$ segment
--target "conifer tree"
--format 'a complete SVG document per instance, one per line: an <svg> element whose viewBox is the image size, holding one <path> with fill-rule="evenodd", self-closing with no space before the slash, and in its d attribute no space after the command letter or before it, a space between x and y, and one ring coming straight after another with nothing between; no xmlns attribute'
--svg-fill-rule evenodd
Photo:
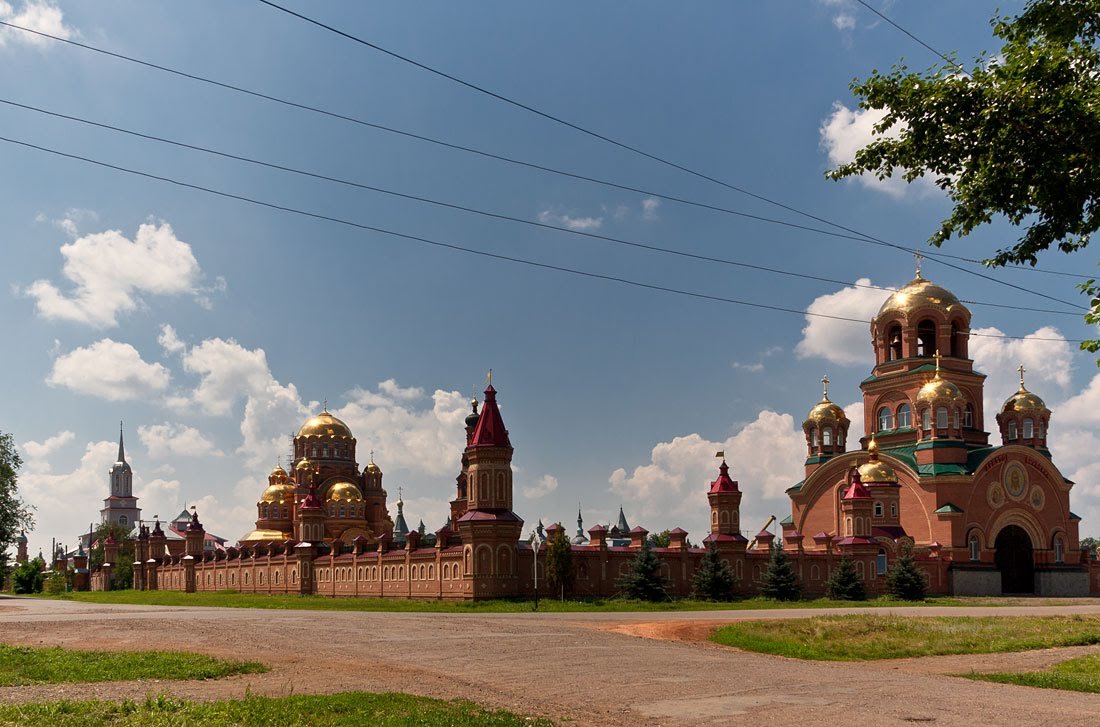
<svg viewBox="0 0 1100 727"><path fill-rule="evenodd" d="M693 576L693 596L700 599L722 601L732 599L735 581L735 576L728 562L720 558L717 546L711 543L708 547L699 568Z"/></svg>
<svg viewBox="0 0 1100 727"><path fill-rule="evenodd" d="M801 585L795 572L781 545L777 544L772 547L771 555L763 579L761 594L766 597L782 601L791 601L798 600L801 595Z"/></svg>
<svg viewBox="0 0 1100 727"><path fill-rule="evenodd" d="M865 585L856 570L854 562L845 554L832 572L827 582L827 597L837 600L865 600L866 596Z"/></svg>
<svg viewBox="0 0 1100 727"><path fill-rule="evenodd" d="M917 567L914 562L911 546L906 546L902 549L901 554L887 575L887 586L890 593L896 597L906 600L922 600L926 594L927 586L927 578L924 572Z"/></svg>
<svg viewBox="0 0 1100 727"><path fill-rule="evenodd" d="M617 584L622 594L628 598L651 601L668 600L668 596L663 578L660 574L660 563L650 546L647 540L643 540L642 545L631 565L629 571L620 578Z"/></svg>

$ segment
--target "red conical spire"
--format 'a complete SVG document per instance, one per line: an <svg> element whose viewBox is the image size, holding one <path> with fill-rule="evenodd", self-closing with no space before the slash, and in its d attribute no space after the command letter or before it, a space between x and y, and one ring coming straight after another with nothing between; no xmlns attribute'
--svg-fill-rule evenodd
<svg viewBox="0 0 1100 727"><path fill-rule="evenodd" d="M477 425L471 437L470 447L504 447L511 448L509 438L496 402L496 392L490 382L484 392L484 400Z"/></svg>
<svg viewBox="0 0 1100 727"><path fill-rule="evenodd" d="M709 491L710 493L729 492L738 492L738 483L730 478L728 473L729 468L724 458L719 468L719 475L717 479L712 482Z"/></svg>
<svg viewBox="0 0 1100 727"><path fill-rule="evenodd" d="M301 503L301 509L322 510L322 504L316 493L316 488L315 484L311 482L308 493Z"/></svg>
<svg viewBox="0 0 1100 727"><path fill-rule="evenodd" d="M852 482L842 498L845 500L858 499L871 499L872 497L870 493L862 483L858 470L852 473Z"/></svg>

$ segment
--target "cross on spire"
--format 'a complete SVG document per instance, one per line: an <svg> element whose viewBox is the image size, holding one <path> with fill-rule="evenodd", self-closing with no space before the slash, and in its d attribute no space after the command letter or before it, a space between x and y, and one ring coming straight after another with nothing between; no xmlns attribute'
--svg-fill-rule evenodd
<svg viewBox="0 0 1100 727"><path fill-rule="evenodd" d="M326 412L328 411L327 406L327 396L323 401L323 411Z"/></svg>
<svg viewBox="0 0 1100 727"><path fill-rule="evenodd" d="M934 357L936 364L936 372L938 376L941 369L941 359L942 357L938 349L934 352Z"/></svg>
<svg viewBox="0 0 1100 727"><path fill-rule="evenodd" d="M1018 370L1020 378L1020 389L1024 391L1025 385L1024 375L1026 370L1022 363L1017 370Z"/></svg>
<svg viewBox="0 0 1100 727"><path fill-rule="evenodd" d="M914 253L915 263L915 267L916 279L922 279L922 263L923 255L919 253Z"/></svg>
<svg viewBox="0 0 1100 727"><path fill-rule="evenodd" d="M492 370L491 367L488 371L487 376L487 385L490 386L492 385Z"/></svg>
<svg viewBox="0 0 1100 727"><path fill-rule="evenodd" d="M828 375L824 375L821 380L823 387L823 400L828 400L828 385L830 382Z"/></svg>

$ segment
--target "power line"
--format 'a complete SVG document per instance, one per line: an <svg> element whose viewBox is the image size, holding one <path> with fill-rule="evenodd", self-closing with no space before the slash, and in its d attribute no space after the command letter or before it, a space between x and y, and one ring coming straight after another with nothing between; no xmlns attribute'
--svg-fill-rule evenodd
<svg viewBox="0 0 1100 727"><path fill-rule="evenodd" d="M965 69L956 61L938 50L905 28L883 13L872 6L864 0L857 0L855 1L899 31L943 60L954 68L959 71L965 72Z"/></svg>
<svg viewBox="0 0 1100 727"><path fill-rule="evenodd" d="M322 220L345 226L421 243L435 247L567 274L617 283L633 287L669 293L692 298L812 317L851 322L869 325L869 320L819 313L690 291L562 266L486 251L361 223L329 215L313 212L186 182L173 178L133 169L11 138L0 136L0 141L58 156L217 196L313 219ZM1074 339L1032 336L1015 336L1004 334L972 333L970 335L994 338L1079 343L1084 339Z"/></svg>
<svg viewBox="0 0 1100 727"><path fill-rule="evenodd" d="M308 23L382 53L490 97L661 164L815 221L899 249L906 248L771 198L691 168L633 145L620 141L524 103L401 54L268 0L257 0L261 3ZM1011 283L939 260L939 264L957 269L996 283L1067 305L1075 304Z"/></svg>
<svg viewBox="0 0 1100 727"><path fill-rule="evenodd" d="M979 265L985 264L980 260L958 255L910 247L893 243L853 230L846 234L740 211L677 196L567 171L512 157L427 136L388 126L201 76L4 21L0 19L0 25L131 63L290 107L461 152L531 169L621 190L659 198L668 201L785 227L897 249L911 254L917 253L932 261L1026 292L1032 291L964 268L943 263L941 259L952 259ZM1090 276L1030 266L1014 266L1005 269L1019 270L1088 280ZM1077 305L1055 298L1050 299L1068 305ZM846 229L827 221L823 221L827 224Z"/></svg>
<svg viewBox="0 0 1100 727"><path fill-rule="evenodd" d="M0 97L1 104L156 142L337 184L496 219L609 242L615 244L707 262L711 262L792 277L859 288L898 292L895 288L870 284L852 283L836 279L684 251L546 223L411 194L257 159L146 133L13 101ZM967 304L1033 312L1080 316L1080 312L1047 309L971 300L961 300Z"/></svg>

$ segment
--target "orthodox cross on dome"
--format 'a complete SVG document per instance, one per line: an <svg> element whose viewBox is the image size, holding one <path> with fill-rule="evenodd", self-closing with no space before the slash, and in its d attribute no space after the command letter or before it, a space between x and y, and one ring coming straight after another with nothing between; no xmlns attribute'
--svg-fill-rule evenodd
<svg viewBox="0 0 1100 727"><path fill-rule="evenodd" d="M919 253L914 253L915 263L915 274L916 279L922 279L922 263L923 255Z"/></svg>
<svg viewBox="0 0 1100 727"><path fill-rule="evenodd" d="M399 495L398 503L399 507L404 504L403 503L403 490L399 485L398 490L398 497Z"/></svg>
<svg viewBox="0 0 1100 727"><path fill-rule="evenodd" d="M374 464L374 451L375 450L371 449L369 455L370 459L370 463Z"/></svg>
<svg viewBox="0 0 1100 727"><path fill-rule="evenodd" d="M1018 370L1020 378L1020 389L1024 391L1025 385L1024 375L1026 370L1022 363L1017 370Z"/></svg>
<svg viewBox="0 0 1100 727"><path fill-rule="evenodd" d="M830 382L828 375L824 375L821 380L823 387L823 400L828 400L828 385Z"/></svg>
<svg viewBox="0 0 1100 727"><path fill-rule="evenodd" d="M488 371L487 376L487 385L490 386L492 385L492 370L491 367Z"/></svg>
<svg viewBox="0 0 1100 727"><path fill-rule="evenodd" d="M323 403L323 412L327 412L328 411L327 404L327 398L324 398Z"/></svg>
<svg viewBox="0 0 1100 727"><path fill-rule="evenodd" d="M941 359L942 357L938 349L934 352L934 356L937 376L941 369Z"/></svg>

